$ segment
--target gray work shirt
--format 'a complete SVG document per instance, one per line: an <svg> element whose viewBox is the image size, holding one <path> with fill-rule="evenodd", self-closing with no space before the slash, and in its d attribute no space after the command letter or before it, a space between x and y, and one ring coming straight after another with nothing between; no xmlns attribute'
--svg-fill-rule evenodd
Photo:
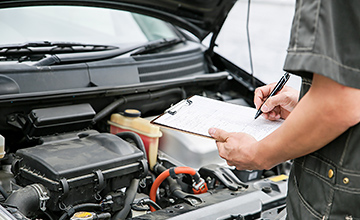
<svg viewBox="0 0 360 220"><path fill-rule="evenodd" d="M316 73L330 78L343 85L360 89L360 0L297 0L295 14L291 31L291 37L288 52L284 66L284 70L299 75L303 77L302 96L311 85L312 73ZM330 143L319 150L303 157L295 159L289 179L287 206L287 219L360 219L360 125L356 124Z"/></svg>

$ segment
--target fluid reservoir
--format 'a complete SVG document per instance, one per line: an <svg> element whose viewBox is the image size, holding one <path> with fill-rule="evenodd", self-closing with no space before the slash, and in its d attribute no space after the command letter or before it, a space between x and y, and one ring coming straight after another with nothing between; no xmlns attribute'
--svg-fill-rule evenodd
<svg viewBox="0 0 360 220"><path fill-rule="evenodd" d="M154 125L150 123L150 121L140 117L141 116L141 112L135 109L127 109L121 114L116 113L112 115L110 121L108 122L110 125L110 132L114 134L126 131L131 131L137 133L141 138L144 143L144 146L146 150L150 169L156 164L157 158L159 138L163 135L162 134L159 127Z"/></svg>
<svg viewBox="0 0 360 220"><path fill-rule="evenodd" d="M0 136L0 158L3 158L5 155L5 139L1 134Z"/></svg>

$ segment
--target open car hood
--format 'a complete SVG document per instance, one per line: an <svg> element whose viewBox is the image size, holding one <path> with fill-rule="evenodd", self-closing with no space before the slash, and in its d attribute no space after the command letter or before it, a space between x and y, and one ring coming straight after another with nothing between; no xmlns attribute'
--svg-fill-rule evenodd
<svg viewBox="0 0 360 220"><path fill-rule="evenodd" d="M210 33L214 33L216 36L225 20L228 13L237 0L154 0L113 0L109 1L95 0L90 1L82 0L60 1L28 0L17 0L15 1L0 1L0 8L41 5L81 5L119 9L127 10L138 13L153 16L171 23L183 28L189 31L201 40L202 40Z"/></svg>

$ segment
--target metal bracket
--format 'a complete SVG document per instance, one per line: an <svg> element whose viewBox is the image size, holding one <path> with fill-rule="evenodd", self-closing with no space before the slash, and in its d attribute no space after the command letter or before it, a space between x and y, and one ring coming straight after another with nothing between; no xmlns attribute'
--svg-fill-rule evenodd
<svg viewBox="0 0 360 220"><path fill-rule="evenodd" d="M248 185L240 181L234 173L228 168L219 166L219 165L212 164L207 166L202 167L199 171L200 175L205 178L205 177L209 176L217 179L222 183L229 189L235 191L241 188L246 188L249 186Z"/></svg>

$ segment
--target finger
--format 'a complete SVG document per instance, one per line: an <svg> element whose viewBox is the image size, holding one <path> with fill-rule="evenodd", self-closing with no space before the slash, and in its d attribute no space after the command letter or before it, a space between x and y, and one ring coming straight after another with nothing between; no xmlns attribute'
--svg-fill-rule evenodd
<svg viewBox="0 0 360 220"><path fill-rule="evenodd" d="M270 94L273 89L275 85L274 83L265 86L259 87L255 90L254 97L254 103L257 109L259 108L266 98Z"/></svg>
<svg viewBox="0 0 360 220"><path fill-rule="evenodd" d="M229 136L229 133L221 129L217 128L210 128L208 131L208 132L216 141L225 142Z"/></svg>
<svg viewBox="0 0 360 220"><path fill-rule="evenodd" d="M264 112L269 112L273 110L276 106L280 106L285 109L289 111L290 111L295 107L296 103L292 103L295 102L289 97L287 93L281 93L267 99L266 104L265 102L261 109Z"/></svg>
<svg viewBox="0 0 360 220"><path fill-rule="evenodd" d="M272 111L269 113L268 120L276 120L280 119L281 115L275 111Z"/></svg>
<svg viewBox="0 0 360 220"><path fill-rule="evenodd" d="M263 113L262 115L265 119L270 120L277 120L282 117L281 116L280 112L274 111L269 111L271 112Z"/></svg>
<svg viewBox="0 0 360 220"><path fill-rule="evenodd" d="M275 108L268 112L263 112L262 116L266 119L269 120L276 120L280 118L281 116L281 108L278 106L275 107Z"/></svg>
<svg viewBox="0 0 360 220"><path fill-rule="evenodd" d="M268 120L269 118L269 114L267 113L263 113L262 116L263 117Z"/></svg>
<svg viewBox="0 0 360 220"><path fill-rule="evenodd" d="M278 106L277 106L270 112L269 113L269 118L267 119L272 120L276 120L280 118L281 114L281 108Z"/></svg>
<svg viewBox="0 0 360 220"><path fill-rule="evenodd" d="M235 165L233 161L231 159L229 153L226 149L226 143L224 142L217 142L218 152L219 150L219 155L222 159L226 160L226 161L229 166L233 166Z"/></svg>
<svg viewBox="0 0 360 220"><path fill-rule="evenodd" d="M226 149L226 145L225 147L226 143L224 142L217 142L218 151L219 155L222 159L226 160L227 164L230 166L234 166L234 164L232 160L231 161L229 153Z"/></svg>
<svg viewBox="0 0 360 220"><path fill-rule="evenodd" d="M218 148L218 152L220 157L226 160L227 159L226 155L227 156L224 148L224 144L226 143L222 142L216 142L217 148Z"/></svg>
<svg viewBox="0 0 360 220"><path fill-rule="evenodd" d="M226 161L229 166L235 166L235 163L234 163L230 161Z"/></svg>

